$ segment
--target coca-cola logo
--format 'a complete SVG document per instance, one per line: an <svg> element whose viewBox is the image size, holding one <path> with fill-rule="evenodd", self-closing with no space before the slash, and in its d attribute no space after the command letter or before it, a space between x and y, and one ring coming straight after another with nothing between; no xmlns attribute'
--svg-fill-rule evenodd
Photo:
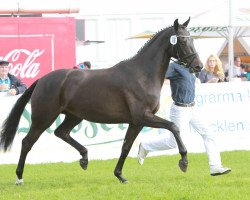
<svg viewBox="0 0 250 200"><path fill-rule="evenodd" d="M37 60L36 59L42 55L45 51L45 49L42 50L36 49L33 51L32 52L28 50L24 49L14 49L8 53L5 57L0 57L0 60L8 60L10 63L10 73L21 78L33 78L37 76L40 71L40 63L35 61ZM24 57L25 59L23 63L19 62L18 62L21 57L23 58Z"/></svg>

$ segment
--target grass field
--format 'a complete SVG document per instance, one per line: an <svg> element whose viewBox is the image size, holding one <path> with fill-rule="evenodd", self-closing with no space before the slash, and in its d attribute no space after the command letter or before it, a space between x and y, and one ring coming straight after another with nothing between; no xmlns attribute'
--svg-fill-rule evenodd
<svg viewBox="0 0 250 200"><path fill-rule="evenodd" d="M232 172L227 175L210 177L206 154L189 154L189 167L187 173L182 173L177 166L179 155L150 157L146 159L144 165L140 166L135 158L127 158L122 174L129 180L129 184L122 184L114 177L113 172L117 159L107 160L90 161L87 171L83 171L80 167L78 162L31 165L25 165L24 178L25 184L22 186L14 186L16 177L15 174L16 165L0 165L0 199L3 200L63 200L119 200L141 200L153 199L162 200L229 200L250 200L250 151L234 151L230 152L224 152L221 154L224 165L232 168Z"/></svg>

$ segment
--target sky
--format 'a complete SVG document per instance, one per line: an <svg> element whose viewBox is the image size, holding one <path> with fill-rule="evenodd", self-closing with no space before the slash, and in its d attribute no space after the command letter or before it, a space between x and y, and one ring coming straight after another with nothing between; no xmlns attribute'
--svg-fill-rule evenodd
<svg viewBox="0 0 250 200"><path fill-rule="evenodd" d="M107 0L103 1L97 0L81 0L79 2L81 8L80 13L84 13L85 15L92 14L103 14L110 13L108 14L114 13L112 14L145 13L194 13L201 12L205 10L220 4L229 0L211 0L207 1L197 0L156 0L152 1L146 0L128 0L124 1L114 0Z"/></svg>

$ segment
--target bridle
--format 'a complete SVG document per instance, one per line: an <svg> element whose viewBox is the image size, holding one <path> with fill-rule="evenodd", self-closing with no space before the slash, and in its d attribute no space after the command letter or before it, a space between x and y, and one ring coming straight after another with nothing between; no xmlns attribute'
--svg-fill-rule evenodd
<svg viewBox="0 0 250 200"><path fill-rule="evenodd" d="M174 44L170 42L172 45L172 49L174 53L174 49L176 45L176 51L177 57L176 59L178 60L175 60L171 58L172 61L185 67L186 68L190 68L190 65L193 61L195 57L196 54L197 56L197 52L192 53L186 56L181 58L179 54L178 48L179 46L177 40L178 37L190 38L192 36L188 36L178 35L179 36L174 35L176 38L176 44ZM189 60L189 62L186 61ZM190 60L188 59L191 58Z"/></svg>

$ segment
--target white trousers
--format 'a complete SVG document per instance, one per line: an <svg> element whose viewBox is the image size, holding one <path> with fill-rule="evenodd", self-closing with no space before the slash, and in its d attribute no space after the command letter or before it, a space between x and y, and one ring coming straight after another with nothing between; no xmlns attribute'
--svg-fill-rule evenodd
<svg viewBox="0 0 250 200"><path fill-rule="evenodd" d="M215 135L209 131L208 125L199 113L196 112L196 106L190 107L182 107L172 104L170 111L170 120L173 122L179 127L181 135L185 132L190 130L189 124L200 134L204 142L205 149L208 156L209 164L211 169L216 168L222 166L221 161L220 153L215 140ZM144 149L150 152L155 151L172 149L177 147L176 141L173 134L171 133L169 134L160 134L156 137L151 140L142 141L141 144ZM165 132L170 132L164 129L159 129L160 133Z"/></svg>

